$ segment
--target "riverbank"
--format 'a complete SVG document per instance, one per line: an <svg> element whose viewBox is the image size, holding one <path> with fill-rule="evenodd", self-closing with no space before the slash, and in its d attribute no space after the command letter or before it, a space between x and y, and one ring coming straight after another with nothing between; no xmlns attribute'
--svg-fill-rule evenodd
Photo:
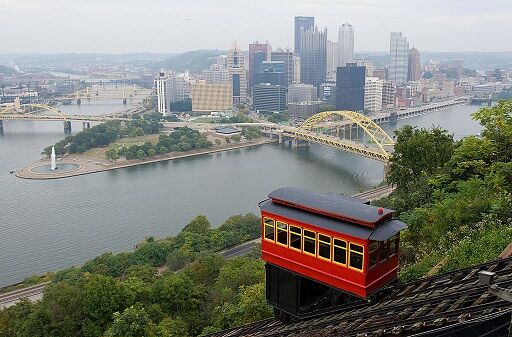
<svg viewBox="0 0 512 337"><path fill-rule="evenodd" d="M191 157L220 152L268 144L275 141L267 139L260 139L255 141L237 144L230 144L204 150L196 150L185 152L173 152L168 154L155 156L149 159L139 160L125 160L114 162L110 162L106 161L101 158L89 158L79 155L69 155L60 160L58 164L74 164L79 167L71 171L40 173L33 171L39 167L50 165L50 159L41 159L22 169L15 172L15 174L18 178L40 180L65 178L119 169L178 159Z"/></svg>

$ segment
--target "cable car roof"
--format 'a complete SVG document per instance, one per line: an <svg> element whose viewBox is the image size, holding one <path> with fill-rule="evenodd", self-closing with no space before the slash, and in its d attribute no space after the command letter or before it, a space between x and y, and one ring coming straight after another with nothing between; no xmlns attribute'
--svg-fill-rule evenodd
<svg viewBox="0 0 512 337"><path fill-rule="evenodd" d="M314 213L328 217L373 228L385 220L392 218L394 211L389 209L377 207L365 204L363 200L355 198L332 193L322 193L307 191L302 189L291 187L284 187L271 192L268 196L273 202Z"/></svg>

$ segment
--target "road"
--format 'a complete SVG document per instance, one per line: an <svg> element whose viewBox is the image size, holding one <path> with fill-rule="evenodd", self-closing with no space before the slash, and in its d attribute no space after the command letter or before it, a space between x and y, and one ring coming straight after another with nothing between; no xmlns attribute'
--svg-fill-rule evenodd
<svg viewBox="0 0 512 337"><path fill-rule="evenodd" d="M37 285L3 294L0 294L0 309L6 308L14 305L23 298L26 298L32 301L42 300L44 287L51 282L45 282ZM260 241L260 238L255 239L227 249L219 252L224 258L229 259L249 254ZM375 200L388 195L394 190L394 187L388 186L383 186L371 190L352 195L354 197L370 201Z"/></svg>

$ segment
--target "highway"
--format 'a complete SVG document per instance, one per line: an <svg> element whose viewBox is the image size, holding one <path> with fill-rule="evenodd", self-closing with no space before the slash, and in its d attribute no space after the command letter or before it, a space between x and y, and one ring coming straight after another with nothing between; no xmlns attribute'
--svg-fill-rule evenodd
<svg viewBox="0 0 512 337"><path fill-rule="evenodd" d="M0 294L0 309L6 308L14 305L23 298L27 298L31 301L37 301L42 299L45 286L51 282L47 282L6 293L4 294ZM250 253L256 245L260 242L260 238L258 238L218 252L220 255L227 259L231 259L237 257L246 255ZM394 187L388 186L382 186L371 190L351 195L354 197L370 201L375 200L388 195L394 191Z"/></svg>

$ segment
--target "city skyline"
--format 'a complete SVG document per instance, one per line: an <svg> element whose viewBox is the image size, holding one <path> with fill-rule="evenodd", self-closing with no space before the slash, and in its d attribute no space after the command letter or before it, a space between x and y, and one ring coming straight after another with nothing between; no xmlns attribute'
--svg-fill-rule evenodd
<svg viewBox="0 0 512 337"><path fill-rule="evenodd" d="M134 0L88 1L79 0L63 5L61 1L51 0L37 2L26 0L5 0L0 9L3 20L1 25L5 38L1 53L63 53L70 52L119 53L142 52L169 53L200 49L222 49L236 40L245 50L250 42L268 40L273 46L294 49L293 22L295 16L314 16L318 29L328 28L330 40L336 40L337 28L344 22L349 22L357 28L354 47L356 51L386 51L390 31L403 31L420 51L475 51L485 49L489 51L510 51L512 47L505 43L512 18L512 3L495 0L484 3L473 1L455 3L436 0L425 3L418 1L407 2L403 1L350 1L340 4L324 1L307 2L303 1L271 3L267 0L247 3L229 0L213 4L204 0L199 0L192 3L177 2L172 4L159 0L147 1L144 6ZM34 36L29 44L20 43L19 36ZM34 32L45 37L40 39Z"/></svg>

